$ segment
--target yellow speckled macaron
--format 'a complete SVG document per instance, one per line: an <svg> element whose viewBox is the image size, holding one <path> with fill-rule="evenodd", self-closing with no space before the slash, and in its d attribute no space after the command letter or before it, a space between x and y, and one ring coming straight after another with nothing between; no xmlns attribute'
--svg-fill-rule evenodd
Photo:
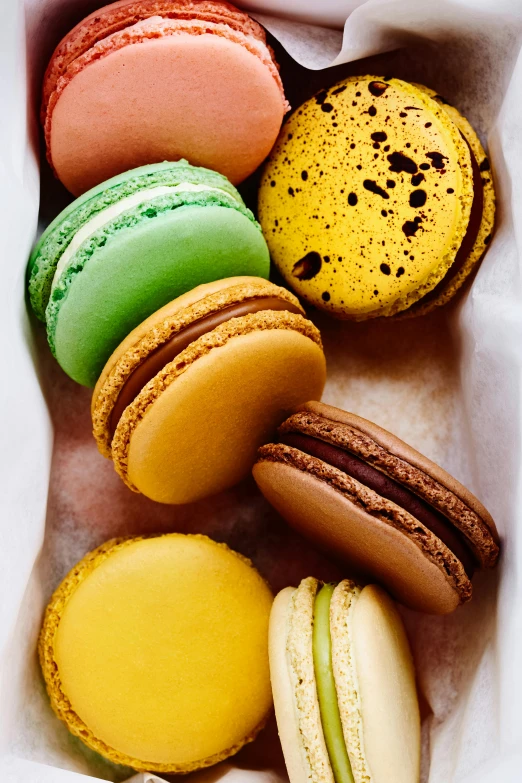
<svg viewBox="0 0 522 783"><path fill-rule="evenodd" d="M266 720L272 704L268 665L268 624L273 594L248 559L202 535L169 534L155 537L112 540L85 556L56 590L46 611L39 642L40 661L54 712L84 743L113 762L150 772L184 773L220 762L254 739Z"/></svg>
<svg viewBox="0 0 522 783"><path fill-rule="evenodd" d="M422 314L450 300L481 258L491 238L494 223L495 197L489 162L474 131L458 111L431 90L396 79L363 76L349 78L320 93L302 105L288 120L265 168L259 192L259 217L273 259L289 286L305 300L339 318L359 320L381 316Z"/></svg>

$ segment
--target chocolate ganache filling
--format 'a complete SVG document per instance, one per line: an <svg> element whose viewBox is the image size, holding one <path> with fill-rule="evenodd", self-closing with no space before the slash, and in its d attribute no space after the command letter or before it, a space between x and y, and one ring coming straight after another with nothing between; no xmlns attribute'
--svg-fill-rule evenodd
<svg viewBox="0 0 522 783"><path fill-rule="evenodd" d="M410 308L411 310L437 298L453 278L460 272L473 249L479 232L482 221L484 201L482 178L477 160L467 140L461 132L462 137L466 143L470 152L473 181L473 198L468 225L464 237L453 262L443 279L429 292Z"/></svg>
<svg viewBox="0 0 522 783"><path fill-rule="evenodd" d="M232 319L266 310L277 311L285 311L297 314L302 314L301 308L288 301L275 297L266 296L233 304L202 317L187 326L149 354L143 362L134 369L124 382L110 416L109 428L112 439L122 414L128 405L132 403L147 383L193 342L202 336L212 331L220 325Z"/></svg>
<svg viewBox="0 0 522 783"><path fill-rule="evenodd" d="M468 577L472 578L476 564L476 560L463 535L439 512L408 489L354 455L343 449L310 436L294 433L286 433L279 438L282 443L319 459L345 473L381 496L389 500L406 511L418 520L441 540L461 562Z"/></svg>

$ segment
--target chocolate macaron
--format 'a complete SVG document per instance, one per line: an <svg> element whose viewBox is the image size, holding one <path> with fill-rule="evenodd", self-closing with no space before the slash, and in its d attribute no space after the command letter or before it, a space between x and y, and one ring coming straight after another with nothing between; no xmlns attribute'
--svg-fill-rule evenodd
<svg viewBox="0 0 522 783"><path fill-rule="evenodd" d="M494 567L499 556L499 539L493 519L477 498L444 470L386 430L356 415L316 402L308 402L288 418L279 428L279 442L261 447L253 472L256 482L268 500L290 524L362 575L383 584L398 601L414 609L437 614L449 613L472 597L471 577L476 569Z"/></svg>
<svg viewBox="0 0 522 783"><path fill-rule="evenodd" d="M202 285L160 309L132 332L110 357L93 392L92 413L94 432L100 452L113 460L117 471L129 487L163 503L178 504L191 502L227 489L249 474L259 446L271 440L277 427L294 407L302 404L313 394L321 395L325 381L325 360L319 332L305 317L299 302L289 291L257 277L236 277Z"/></svg>

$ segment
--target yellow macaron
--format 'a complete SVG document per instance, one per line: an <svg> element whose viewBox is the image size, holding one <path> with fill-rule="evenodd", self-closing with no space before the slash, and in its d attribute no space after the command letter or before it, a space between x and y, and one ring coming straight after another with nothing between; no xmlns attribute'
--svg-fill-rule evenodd
<svg viewBox="0 0 522 783"><path fill-rule="evenodd" d="M156 501L175 504L192 502L227 489L247 476L255 460L258 447L269 440L289 410L322 392L326 376L325 359L318 330L306 317L297 299L287 290L257 277L234 277L199 286L153 314L127 337L111 356L98 381L92 399L93 431L101 452L114 460L115 468L128 486Z"/></svg>
<svg viewBox="0 0 522 783"><path fill-rule="evenodd" d="M305 102L288 120L265 168L259 192L259 217L272 257L288 284L305 300L339 318L358 320L402 313L410 315L425 313L450 299L466 279L483 254L492 236L495 202L490 166L480 143L468 122L432 90L396 79L363 76L346 79Z"/></svg>
<svg viewBox="0 0 522 783"><path fill-rule="evenodd" d="M39 642L40 660L53 710L73 734L107 759L142 771L184 773L214 764L238 751L246 743L253 740L266 721L272 702L268 663L268 624L273 594L248 559L202 535L169 534L155 537L112 540L85 556L56 590L47 609Z"/></svg>

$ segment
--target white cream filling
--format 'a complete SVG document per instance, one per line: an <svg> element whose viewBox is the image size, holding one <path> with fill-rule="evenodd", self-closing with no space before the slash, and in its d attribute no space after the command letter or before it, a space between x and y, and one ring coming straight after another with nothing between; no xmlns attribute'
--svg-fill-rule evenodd
<svg viewBox="0 0 522 783"><path fill-rule="evenodd" d="M222 193L231 196L228 192L220 188L209 187L203 184L181 183L174 186L158 186L136 192L124 198L103 210L89 220L78 230L60 258L56 268L52 283L51 290L55 288L62 274L69 264L71 259L76 253L82 244L101 228L126 211L150 199L161 196L178 192L200 192L204 191Z"/></svg>

